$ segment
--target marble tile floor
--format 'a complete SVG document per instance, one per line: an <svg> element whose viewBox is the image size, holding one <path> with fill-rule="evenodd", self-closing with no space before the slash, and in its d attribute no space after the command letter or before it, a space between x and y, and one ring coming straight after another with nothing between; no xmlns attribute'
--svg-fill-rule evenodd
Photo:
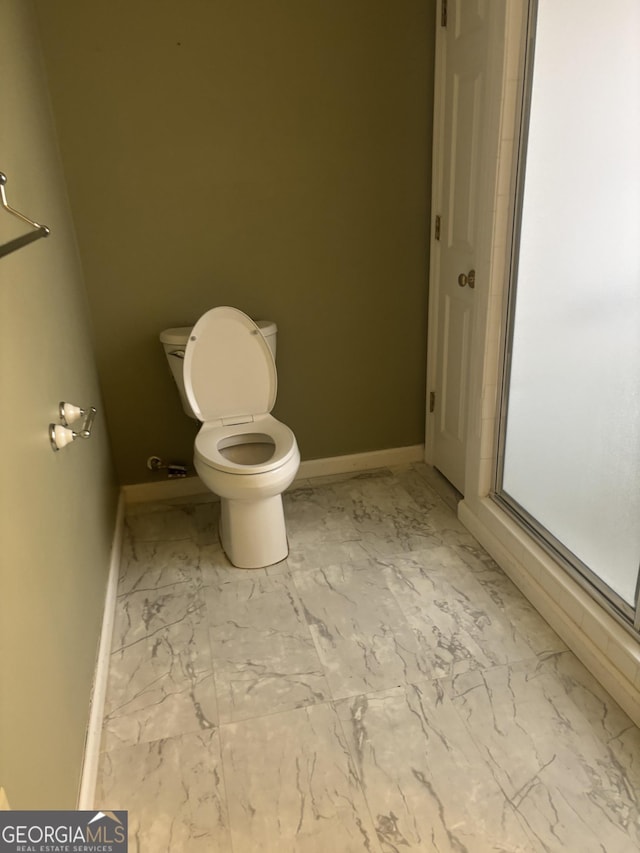
<svg viewBox="0 0 640 853"><path fill-rule="evenodd" d="M136 506L129 508L108 689L96 807L129 811L130 850L142 853L328 853L420 851L463 853L562 851L566 853L629 853L640 849L640 733L456 519L454 496L427 465L301 482L284 497L291 551L287 561L266 569L247 571L231 568L219 546L216 532L218 505L208 499Z"/></svg>

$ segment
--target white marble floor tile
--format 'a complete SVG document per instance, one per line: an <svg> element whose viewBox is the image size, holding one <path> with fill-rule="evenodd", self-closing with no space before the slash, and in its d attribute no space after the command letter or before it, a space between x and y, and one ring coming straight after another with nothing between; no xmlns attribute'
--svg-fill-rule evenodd
<svg viewBox="0 0 640 853"><path fill-rule="evenodd" d="M423 470L428 466L422 465L413 465L409 467L404 466L397 469L391 469L394 477L402 488L410 495L412 499L423 511L427 511L442 503L443 499L428 481L424 474ZM455 504L449 507L455 511Z"/></svg>
<svg viewBox="0 0 640 853"><path fill-rule="evenodd" d="M143 504L136 505L127 512L126 527L136 542L191 539L197 544L210 544L218 541L219 502L205 501L199 501L192 503L159 503L147 505Z"/></svg>
<svg viewBox="0 0 640 853"><path fill-rule="evenodd" d="M415 463L410 466L410 470L420 475L429 488L435 492L449 508L456 512L458 503L462 498L461 494L437 469L430 465L423 463Z"/></svg>
<svg viewBox="0 0 640 853"><path fill-rule="evenodd" d="M535 652L523 638L503 608L499 608L452 548L442 546L378 561L383 568L389 586L420 645L423 671L429 672L432 677L450 676L472 669L484 669L504 663L535 657Z"/></svg>
<svg viewBox="0 0 640 853"><path fill-rule="evenodd" d="M556 633L525 598L515 585L495 563L492 568L487 568L483 571L474 572L473 579L478 582L498 608L505 615L512 627L535 653L539 655L566 650L566 645ZM461 553L456 548L456 553Z"/></svg>
<svg viewBox="0 0 640 853"><path fill-rule="evenodd" d="M285 496L285 510L291 552L290 559L293 568L315 568L329 564L420 549L441 543L440 514L444 516L456 535L463 530L456 518L420 475L408 469L403 475L384 468L370 474L357 477L335 477Z"/></svg>
<svg viewBox="0 0 640 853"><path fill-rule="evenodd" d="M458 519L455 511L441 501L426 512L424 521L435 533L440 543L460 548L469 548L478 553L482 550L476 541Z"/></svg>
<svg viewBox="0 0 640 853"><path fill-rule="evenodd" d="M296 573L293 577L304 611L304 615L317 647L334 699L387 688L430 675L423 668L424 663L419 644L394 596L388 588L384 567L371 560L353 565L328 566L321 570Z"/></svg>
<svg viewBox="0 0 640 853"><path fill-rule="evenodd" d="M351 564L364 561L370 557L370 548L360 539L350 541L316 543L290 549L287 561L289 570L293 573L300 571L320 569L330 565ZM271 573L273 569L269 568L266 572Z"/></svg>
<svg viewBox="0 0 640 853"><path fill-rule="evenodd" d="M337 498L345 508L367 552L373 556L396 553L424 548L439 542L437 532L429 521L429 513L435 511L439 503L427 512L417 503L399 481L397 476L389 472L386 476L345 482L333 487Z"/></svg>
<svg viewBox="0 0 640 853"><path fill-rule="evenodd" d="M469 532L463 529L462 531L457 531L457 540L453 545L456 551L461 558L473 572L480 572L493 571L498 567L495 561L470 534Z"/></svg>
<svg viewBox="0 0 640 853"><path fill-rule="evenodd" d="M218 715L204 599L198 585L189 580L173 584L163 582L158 589L139 587L134 591L119 597L112 649L103 731L103 749L111 749L124 744L130 745L194 731L211 729L217 722Z"/></svg>
<svg viewBox="0 0 640 853"><path fill-rule="evenodd" d="M576 850L582 853L627 853L640 848L640 765L640 733L569 651L539 659L455 677L450 687L451 700L464 718L469 733L481 749L497 781L544 851Z"/></svg>
<svg viewBox="0 0 640 853"><path fill-rule="evenodd" d="M213 657L220 718L221 722L234 721L324 701L330 696L327 682L290 577L285 575L273 577L263 576L205 589L209 619L211 648Z"/></svg>
<svg viewBox="0 0 640 853"><path fill-rule="evenodd" d="M260 850L288 853L399 853L405 849L433 853L627 853L640 848L640 734L455 517L456 495L432 468L417 464L302 483L283 497L291 549L287 560L266 569L240 570L231 566L220 546L217 529L219 504L199 498L132 507L128 513L106 708L97 807L129 809L131 849L141 853L249 853Z"/></svg>
<svg viewBox="0 0 640 853"><path fill-rule="evenodd" d="M132 537L136 542L166 540L187 539L193 536L194 530L190 514L186 506L179 506L158 504L151 507L145 513L144 505L138 506L127 513L126 526Z"/></svg>
<svg viewBox="0 0 640 853"><path fill-rule="evenodd" d="M312 478L307 481L309 487L313 488L347 482L358 483L368 480L383 477L388 477L392 471L387 467L381 467L360 472L343 472L334 474L322 475Z"/></svg>
<svg viewBox="0 0 640 853"><path fill-rule="evenodd" d="M124 544L121 562L121 569L118 585L118 595L122 596L132 592L147 590L158 590L164 587L176 587L180 584L201 583L200 567L201 551L197 544L190 539L155 541L139 541L128 537Z"/></svg>
<svg viewBox="0 0 640 853"><path fill-rule="evenodd" d="M360 786L339 719L329 703L221 726L221 738L233 849L235 853L380 853L375 831Z"/></svg>
<svg viewBox="0 0 640 853"><path fill-rule="evenodd" d="M285 510L291 550L297 552L312 546L358 543L359 548L368 555L388 554L424 547L439 540L424 511L403 486L396 475L385 468L371 474L348 478L331 478L330 482L293 493L285 497Z"/></svg>
<svg viewBox="0 0 640 853"><path fill-rule="evenodd" d="M535 656L535 652L518 633L505 611L497 606L451 548L440 546L427 551L419 551L347 565L329 566L319 570L296 573L292 576L335 699L382 689L423 679L440 677Z"/></svg>
<svg viewBox="0 0 640 853"><path fill-rule="evenodd" d="M232 565L226 556L219 542L211 544L201 545L199 549L199 563L200 575L203 586L207 591L215 588L220 588L228 584L267 577L267 569L240 569Z"/></svg>
<svg viewBox="0 0 640 853"><path fill-rule="evenodd" d="M497 850L525 853L537 850L513 808L504 795L439 681L404 686L340 701L336 704L375 825L383 853L402 851L437 851L441 853L492 853Z"/></svg>
<svg viewBox="0 0 640 853"><path fill-rule="evenodd" d="M113 750L102 755L99 781L95 798L95 808L128 811L130 853L219 853L231 851L226 800L221 764L218 731L196 733Z"/></svg>
<svg viewBox="0 0 640 853"><path fill-rule="evenodd" d="M298 550L309 546L348 542L360 539L360 537L345 507L337 494L333 485L299 489L284 495L283 502L290 550Z"/></svg>
<svg viewBox="0 0 640 853"><path fill-rule="evenodd" d="M220 547L219 532L220 504L218 500L215 502L202 502L190 505L189 511L191 523L194 529L193 537L198 545L215 545Z"/></svg>

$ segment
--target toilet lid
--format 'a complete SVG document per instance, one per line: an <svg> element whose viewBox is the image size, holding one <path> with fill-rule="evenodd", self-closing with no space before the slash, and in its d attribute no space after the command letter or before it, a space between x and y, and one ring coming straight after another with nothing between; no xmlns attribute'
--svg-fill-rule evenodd
<svg viewBox="0 0 640 853"><path fill-rule="evenodd" d="M270 412L275 404L277 389L277 374L271 350L256 324L240 310L229 307L219 307L210 310L199 319L193 328L186 347L184 362L184 381L187 398L199 421L206 422L220 419L245 418Z"/></svg>

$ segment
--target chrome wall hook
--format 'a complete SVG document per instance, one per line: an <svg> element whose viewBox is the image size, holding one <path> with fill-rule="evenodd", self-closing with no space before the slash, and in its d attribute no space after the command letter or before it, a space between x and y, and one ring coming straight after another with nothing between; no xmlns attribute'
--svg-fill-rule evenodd
<svg viewBox="0 0 640 853"><path fill-rule="evenodd" d="M49 423L49 437L52 449L56 452L79 438L86 439L90 438L97 410L94 406L90 407L88 411L72 404L61 402L59 406L60 424ZM77 432L68 425L74 422L84 416L83 428Z"/></svg>
<svg viewBox="0 0 640 853"><path fill-rule="evenodd" d="M68 426L86 414L85 409L66 402L60 402L59 407L59 415L61 423L65 426Z"/></svg>
<svg viewBox="0 0 640 853"><path fill-rule="evenodd" d="M49 437L52 449L56 452L69 444L79 437L79 434L74 431L69 427L59 424L49 423Z"/></svg>

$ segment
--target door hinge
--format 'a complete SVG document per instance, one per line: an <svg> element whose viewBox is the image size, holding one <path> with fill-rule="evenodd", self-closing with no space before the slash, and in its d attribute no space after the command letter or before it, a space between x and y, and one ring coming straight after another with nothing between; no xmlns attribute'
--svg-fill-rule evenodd
<svg viewBox="0 0 640 853"><path fill-rule="evenodd" d="M441 230L441 219L440 215L436 215L435 220L435 240L440 240Z"/></svg>
<svg viewBox="0 0 640 853"><path fill-rule="evenodd" d="M441 0L441 19L440 21L441 27L447 27L448 11L448 0Z"/></svg>
<svg viewBox="0 0 640 853"><path fill-rule="evenodd" d="M435 409L435 403L436 395L434 391L432 391L429 395L429 413L433 413Z"/></svg>

